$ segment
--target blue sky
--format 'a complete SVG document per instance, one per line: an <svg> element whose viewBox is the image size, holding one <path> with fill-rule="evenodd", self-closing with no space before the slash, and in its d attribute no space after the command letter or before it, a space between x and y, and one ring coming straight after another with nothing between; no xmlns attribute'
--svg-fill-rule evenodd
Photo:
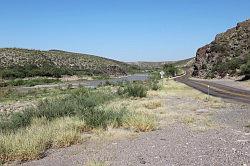
<svg viewBox="0 0 250 166"><path fill-rule="evenodd" d="M139 60L150 61L173 60L188 58L194 56L197 49L201 46L212 41L216 34L236 25L236 23L250 18L250 0L207 0L205 1L199 0L98 0L0 0L0 47L15 47L39 49L45 50L52 49L58 49L93 54L124 61L135 61Z"/></svg>

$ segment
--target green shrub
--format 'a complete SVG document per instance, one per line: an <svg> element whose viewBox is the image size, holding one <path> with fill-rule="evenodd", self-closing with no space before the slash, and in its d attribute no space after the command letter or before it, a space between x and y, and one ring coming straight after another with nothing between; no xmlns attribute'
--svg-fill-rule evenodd
<svg viewBox="0 0 250 166"><path fill-rule="evenodd" d="M209 78L214 78L215 76L215 75L214 71L208 71L205 77L206 79Z"/></svg>
<svg viewBox="0 0 250 166"><path fill-rule="evenodd" d="M147 93L147 89L144 85L137 83L128 83L125 87L119 88L117 92L120 95L128 95L130 97L138 97L143 98L141 97L146 97Z"/></svg>
<svg viewBox="0 0 250 166"><path fill-rule="evenodd" d="M165 64L163 67L163 69L165 73L166 76L172 76L172 77L176 76L177 72L178 74L179 69L175 66L172 64Z"/></svg>
<svg viewBox="0 0 250 166"><path fill-rule="evenodd" d="M240 66L241 74L244 75L248 75L249 77L250 73L250 52L247 56L246 61L246 63Z"/></svg>
<svg viewBox="0 0 250 166"><path fill-rule="evenodd" d="M154 90L155 91L161 89L161 87L158 82L159 81L151 81L150 84L150 89Z"/></svg>
<svg viewBox="0 0 250 166"><path fill-rule="evenodd" d="M160 72L156 71L152 72L151 72L149 77L151 81L157 81L161 79L161 77Z"/></svg>
<svg viewBox="0 0 250 166"><path fill-rule="evenodd" d="M32 119L38 117L38 118L45 117L49 120L51 120L62 117L73 116L77 116L85 118L91 118L91 114L95 116L96 112L101 114L100 110L94 108L99 105L103 104L105 102L110 100L116 96L109 91L111 90L91 90L83 88L74 90L67 96L63 98L58 98L50 100L45 100L39 103L36 108L31 108L27 109L22 112L17 112L13 113L8 116L0 116L0 132L13 131L20 128L30 125ZM88 124L92 124L91 122Z"/></svg>
<svg viewBox="0 0 250 166"><path fill-rule="evenodd" d="M122 124L123 117L127 114L126 113L125 109L123 109L116 111L110 110L106 110L103 108L90 108L92 109L88 109L83 112L82 116L85 121L86 125L90 127L91 128L96 128L100 127L103 128L107 128L108 125L111 125L117 127L121 126Z"/></svg>
<svg viewBox="0 0 250 166"><path fill-rule="evenodd" d="M117 94L121 96L125 94L125 92L124 87L119 86L117 90Z"/></svg>
<svg viewBox="0 0 250 166"><path fill-rule="evenodd" d="M22 127L24 127L30 124L32 119L36 114L35 110L33 109L27 109L23 112L18 112L12 113L8 116L2 115L0 117L0 132L3 132L12 131Z"/></svg>
<svg viewBox="0 0 250 166"><path fill-rule="evenodd" d="M247 63L246 60L238 58L239 57L236 57L231 59L225 62L217 63L217 64L213 66L211 72L206 76L209 77L214 76L215 72L217 72L220 76L224 77L228 72L231 76L232 75L236 74L236 69L241 69L241 71L245 71L245 65L243 65ZM229 72L230 70L230 74Z"/></svg>
<svg viewBox="0 0 250 166"><path fill-rule="evenodd" d="M16 66L15 66L8 68L1 69L0 74L2 78L7 79L21 78L39 76L43 76L60 78L63 75L73 75L74 73L74 71L70 69L66 68L62 68L56 67L50 64L43 64L43 65L39 67L35 65Z"/></svg>
<svg viewBox="0 0 250 166"><path fill-rule="evenodd" d="M31 87L32 86L46 84L52 83L56 83L61 82L59 79L55 79L41 78L37 78L35 79L31 79L27 80L21 79L9 80L1 84L0 83L0 87L13 86L23 86L23 85Z"/></svg>

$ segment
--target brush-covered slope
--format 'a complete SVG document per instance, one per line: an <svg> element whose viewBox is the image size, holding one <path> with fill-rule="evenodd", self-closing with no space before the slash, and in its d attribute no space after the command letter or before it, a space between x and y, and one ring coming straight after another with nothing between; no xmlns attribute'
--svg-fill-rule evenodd
<svg viewBox="0 0 250 166"><path fill-rule="evenodd" d="M165 65L168 65L173 64L174 66L183 67L188 66L193 63L194 58L189 58L187 59L175 61L164 61L158 62L142 61L132 62L128 62L128 64L138 66L142 69L154 69L161 68Z"/></svg>
<svg viewBox="0 0 250 166"><path fill-rule="evenodd" d="M217 35L214 41L207 45L198 49L195 60L194 67L193 76L204 78L212 78L216 77L218 78L222 78L226 76L230 76L232 77L242 75L249 75L250 69L250 19L245 21L237 24L237 26L228 30L225 32Z"/></svg>
<svg viewBox="0 0 250 166"><path fill-rule="evenodd" d="M91 75L95 74L106 75L126 75L130 71L137 68L135 66L129 65L125 63L109 59L91 55L54 50L46 51L34 50L14 48L0 48L0 74L4 77L19 77L42 76L53 76L60 77L61 75L68 74L70 75L75 74L84 74Z"/></svg>

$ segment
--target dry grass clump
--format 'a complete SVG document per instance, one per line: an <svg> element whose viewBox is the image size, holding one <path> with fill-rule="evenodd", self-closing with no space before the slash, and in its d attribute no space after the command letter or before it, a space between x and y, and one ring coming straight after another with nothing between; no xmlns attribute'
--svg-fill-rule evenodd
<svg viewBox="0 0 250 166"><path fill-rule="evenodd" d="M208 115L204 116L193 114L183 114L181 115L180 115L178 119L179 119L179 121L191 127L192 129L200 131L205 131L209 129L217 127L215 123L214 124L210 116Z"/></svg>
<svg viewBox="0 0 250 166"><path fill-rule="evenodd" d="M123 127L128 128L130 128L137 132L144 132L151 131L156 129L156 119L152 116L148 115L144 113L132 113L126 118L125 118L124 122Z"/></svg>
<svg viewBox="0 0 250 166"><path fill-rule="evenodd" d="M90 161L84 165L88 166L106 166L106 163L103 161Z"/></svg>
<svg viewBox="0 0 250 166"><path fill-rule="evenodd" d="M150 101L144 104L144 106L145 108L150 109L154 109L158 108L162 106L162 103L159 101Z"/></svg>
<svg viewBox="0 0 250 166"><path fill-rule="evenodd" d="M45 150L51 147L64 147L72 145L83 141L83 137L81 136L81 132L85 127L85 122L79 119L75 118L64 117L66 118L61 118L50 122L45 118L35 119L33 120L31 126L24 129L20 130L15 133L6 133L0 135L0 159L4 162L16 160L26 161L27 160L37 159L43 156Z"/></svg>
<svg viewBox="0 0 250 166"><path fill-rule="evenodd" d="M185 116L182 118L182 122L186 124L191 124L195 122L195 117L191 116Z"/></svg>

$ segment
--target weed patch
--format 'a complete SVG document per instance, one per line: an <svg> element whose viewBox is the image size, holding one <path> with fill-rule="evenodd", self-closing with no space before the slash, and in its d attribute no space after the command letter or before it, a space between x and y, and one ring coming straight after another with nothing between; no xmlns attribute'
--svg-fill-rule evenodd
<svg viewBox="0 0 250 166"><path fill-rule="evenodd" d="M86 126L84 122L78 118L74 118L64 117L66 118L61 118L51 122L44 118L34 119L29 127L20 130L14 133L8 133L0 135L0 160L4 161L4 162L16 160L24 161L28 160L37 159L43 156L45 150L51 147L64 147L81 142L83 138L80 133L82 129Z"/></svg>
<svg viewBox="0 0 250 166"><path fill-rule="evenodd" d="M131 113L131 114L127 116L124 123L124 127L126 128L130 128L136 131L137 132L144 132L151 131L156 129L156 119L153 117L149 115L142 113Z"/></svg>

